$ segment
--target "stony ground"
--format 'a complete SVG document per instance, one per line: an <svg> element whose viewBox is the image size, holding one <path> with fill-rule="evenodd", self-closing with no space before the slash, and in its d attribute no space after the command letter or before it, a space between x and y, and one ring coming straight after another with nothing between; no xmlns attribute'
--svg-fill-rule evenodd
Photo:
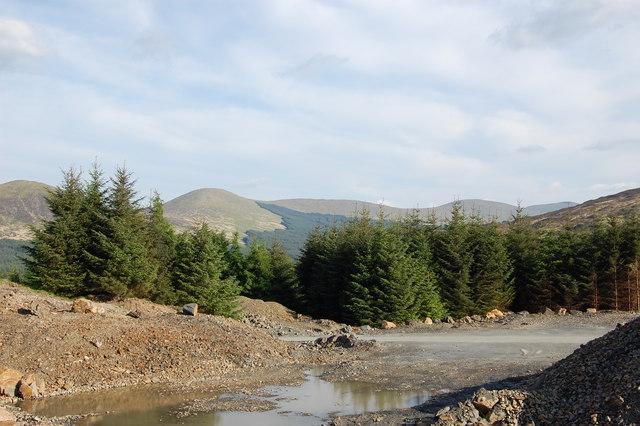
<svg viewBox="0 0 640 426"><path fill-rule="evenodd" d="M31 290L4 280L0 285L0 365L37 376L45 382L44 397L150 383L172 383L182 387L197 386L224 391L245 391L269 384L295 383L303 380L305 366L333 361L342 353L347 360L352 354L345 351L321 350L308 351L295 344L287 343L275 337L280 329L306 331L330 335L341 327L330 321L314 322L305 317L300 319L280 305L242 298L242 304L249 314L243 321L208 315L187 316L181 314L177 308L158 305L143 300L129 299L124 301L98 304L102 313L72 313L72 301ZM11 398L0 398L0 406L13 402Z"/></svg>
<svg viewBox="0 0 640 426"><path fill-rule="evenodd" d="M316 320L299 315L277 303L241 298L245 315L242 321L206 315L191 316L181 315L176 308L157 305L141 300L127 300L99 305L105 312L98 314L71 313L72 301L33 291L5 281L0 283L0 364L45 379L47 396L148 383L168 384L185 389L204 389L225 392L252 392L265 385L292 384L304 380L304 369L311 365L325 365L323 378L332 381L353 380L376 383L381 389L425 390L436 395L423 407L333 419L333 424L431 424L437 420L436 413L446 407L473 406L473 400L462 402L482 386L492 389L512 388L510 396L501 395L510 404L541 392L533 387L519 388L524 376L537 372L569 354L551 344L540 354L534 350L513 356L502 348L498 350L480 342L463 345L447 343L445 337L474 333L519 335L519 330L543 334L560 328L578 333L612 327L618 322L627 322L636 317L634 313L573 314L568 316L511 314L493 319L478 318L464 322L430 324L414 323L389 330L352 328L326 320ZM428 351L420 344L384 342L401 336L443 336L442 343L428 343ZM3 415L3 406L22 422L47 424L48 420L15 412L11 399L0 397L0 423ZM608 403L623 407L640 402L637 397L620 391ZM581 379L566 374L592 387L595 372L612 367L586 363L583 369L593 369ZM554 398L537 407L537 411L556 410L549 401L561 401L569 391L559 390ZM622 382L640 385L625 371ZM600 409L599 423L605 425L608 413ZM450 408L451 417L475 414L472 410L461 414ZM74 419L54 420L54 424L72 424ZM574 371L580 364L573 363L560 371ZM352 340L345 336L354 332L361 338ZM326 337L341 334L345 337L333 340ZM612 360L619 356L619 351L607 356ZM319 343L311 343L319 336L324 336ZM487 421L478 410L478 420ZM637 352L628 359L637 361ZM448 417L441 412L440 422ZM549 375L563 377L559 372ZM549 379L541 385L543 390Z"/></svg>

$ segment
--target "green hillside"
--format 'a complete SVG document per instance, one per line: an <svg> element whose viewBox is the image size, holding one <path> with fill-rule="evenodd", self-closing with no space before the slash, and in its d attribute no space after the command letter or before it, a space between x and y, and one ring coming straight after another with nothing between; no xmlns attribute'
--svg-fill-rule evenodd
<svg viewBox="0 0 640 426"><path fill-rule="evenodd" d="M324 226L342 222L348 219L348 216L316 213L304 213L290 209L277 205L258 202L259 206L281 217L285 229L277 229L273 231L248 231L245 240L247 243L251 238L255 237L260 241L269 244L273 241L276 240L283 244L284 248L293 258L297 258L306 240L308 234L313 230L315 226Z"/></svg>
<svg viewBox="0 0 640 426"><path fill-rule="evenodd" d="M26 255L25 245L29 244L28 242L24 241L8 239L0 239L0 277L8 277L10 273L16 271L20 273L24 273L24 266L20 259Z"/></svg>
<svg viewBox="0 0 640 426"><path fill-rule="evenodd" d="M265 231L271 231L284 228L278 215L260 207L256 201L250 200L221 189L208 188L193 191L167 202L164 206L166 218L179 230L189 229L195 224L206 222L216 229L221 230L230 235L236 232L244 235L248 230Z"/></svg>

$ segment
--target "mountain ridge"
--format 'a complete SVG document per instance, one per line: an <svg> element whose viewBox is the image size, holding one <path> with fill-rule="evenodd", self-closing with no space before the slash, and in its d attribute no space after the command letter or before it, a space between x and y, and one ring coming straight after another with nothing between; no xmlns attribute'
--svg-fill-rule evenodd
<svg viewBox="0 0 640 426"><path fill-rule="evenodd" d="M385 217L392 219L403 216L410 212L417 211L424 216L434 214L438 221L446 220L454 202L435 207L423 208L401 208L355 200L298 198L267 201L249 199L220 188L200 188L174 198L165 203L165 216L179 230L185 230L202 221L230 235L237 231L243 238L252 233L286 231L286 221L299 224L306 222L302 228L307 229L309 219L327 223L336 218L351 217L366 209L375 218L381 210ZM45 199L47 192L55 188L46 184L27 180L17 180L0 184L0 238L28 239L28 227L50 217ZM579 205L571 202L564 202L526 206L523 212L531 217L536 226L547 227L559 221L568 222L580 227L582 222L592 220L596 215L628 214L640 201L640 188L587 201ZM510 220L517 207L510 204L479 199L459 200L468 215L475 214L486 220L495 219L502 222ZM273 205L290 210L277 210ZM313 215L305 218L304 214Z"/></svg>

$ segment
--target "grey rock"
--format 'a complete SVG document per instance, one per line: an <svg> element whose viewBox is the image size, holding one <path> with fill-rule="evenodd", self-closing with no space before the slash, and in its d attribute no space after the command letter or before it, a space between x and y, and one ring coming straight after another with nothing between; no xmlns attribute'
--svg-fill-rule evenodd
<svg viewBox="0 0 640 426"><path fill-rule="evenodd" d="M182 309L182 313L186 315L194 316L197 315L198 309L198 304L196 303L188 303L190 304L185 304Z"/></svg>

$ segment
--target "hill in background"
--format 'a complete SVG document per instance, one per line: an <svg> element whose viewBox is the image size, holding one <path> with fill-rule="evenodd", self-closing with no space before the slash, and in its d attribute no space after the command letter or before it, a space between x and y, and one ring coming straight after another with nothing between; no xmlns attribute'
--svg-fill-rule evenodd
<svg viewBox="0 0 640 426"><path fill-rule="evenodd" d="M225 190L209 188L191 191L164 204L165 216L178 230L186 230L204 221L216 229L221 230L231 236L235 231L244 236L248 230L263 231L272 231L284 228L281 217L260 206L256 201L241 197Z"/></svg>
<svg viewBox="0 0 640 426"><path fill-rule="evenodd" d="M279 240L293 257L297 256L309 232L315 227L339 223L363 211L368 211L374 218L381 212L389 219L401 217L417 209L411 208L400 208L353 200L292 199L269 201L258 201L245 198L221 189L207 188L189 192L165 203L165 216L179 230L185 230L203 221L230 235L237 231L245 242L254 237L266 242ZM21 180L0 184L0 239L23 240L29 239L28 227L51 217L44 199L51 186L36 182ZM576 226L584 226L599 216L625 216L635 211L640 202L640 189L634 189L583 203L579 205L569 202L527 206L523 212L532 217L537 226L547 228L557 228L566 223ZM474 214L488 220L494 219L501 222L510 220L516 209L514 205L478 199L460 200L467 214ZM418 210L423 217L434 214L437 220L444 221L449 216L453 202L432 208L422 208ZM11 253L16 250L15 244L0 241L0 246L6 246Z"/></svg>
<svg viewBox="0 0 640 426"><path fill-rule="evenodd" d="M634 214L640 213L640 188L638 188L599 198L585 202L581 204L547 213L533 218L532 221L535 226L548 229L556 229L567 224L573 227L584 227L589 225L594 222L597 218L613 216L620 217L628 217Z"/></svg>
<svg viewBox="0 0 640 426"><path fill-rule="evenodd" d="M46 203L45 198L50 190L55 189L47 184L24 180L18 180L0 184L0 238L5 238L17 240L26 240L30 238L29 233L29 226L38 224L41 220L51 218L51 214Z"/></svg>
<svg viewBox="0 0 640 426"><path fill-rule="evenodd" d="M415 210L419 211L421 215L425 217L433 213L438 221L444 221L449 217L454 201L437 207L421 208L400 208L360 201L352 200L299 199L287 199L285 200L268 201L260 202L263 204L282 207L303 213L315 213L351 217L363 211L368 211L374 218L380 211L389 219L400 218ZM477 215L486 220L494 219L500 222L509 221L516 210L517 206L505 203L476 199L459 200L468 215ZM563 208L578 205L572 202L557 203L528 206L524 208L524 214L534 216Z"/></svg>

